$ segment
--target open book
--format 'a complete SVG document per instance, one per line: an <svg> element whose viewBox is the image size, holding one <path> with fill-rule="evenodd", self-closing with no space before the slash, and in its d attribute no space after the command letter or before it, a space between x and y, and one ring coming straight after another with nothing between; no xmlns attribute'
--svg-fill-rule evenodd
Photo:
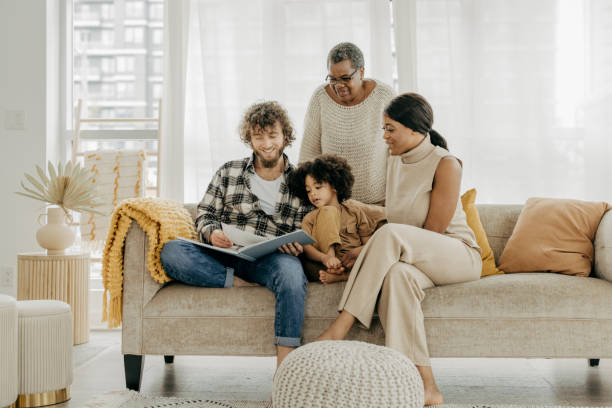
<svg viewBox="0 0 612 408"><path fill-rule="evenodd" d="M200 246L231 255L250 261L254 261L259 258L277 251L280 246L290 243L297 242L303 245L312 244L316 242L312 237L302 230L298 230L284 235L273 238L268 238L255 235L238 229L237 228L223 223L223 231L226 235L234 244L231 248L222 248L213 246L213 245L180 237L178 239L193 243Z"/></svg>

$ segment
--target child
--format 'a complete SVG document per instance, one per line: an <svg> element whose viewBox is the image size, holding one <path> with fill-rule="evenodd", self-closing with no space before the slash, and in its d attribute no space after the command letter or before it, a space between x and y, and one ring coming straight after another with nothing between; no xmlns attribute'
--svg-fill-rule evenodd
<svg viewBox="0 0 612 408"><path fill-rule="evenodd" d="M349 272L361 250L378 226L385 222L384 207L364 204L354 200L349 200L354 179L350 167L345 159L332 155L322 155L312 161L302 163L291 175L288 183L293 194L297 196L305 203L311 202L317 208L306 215L302 222L302 229L313 237L317 242L312 245L305 245L304 252L307 260L304 264L305 273L310 281L319 280L326 284L348 279Z"/></svg>

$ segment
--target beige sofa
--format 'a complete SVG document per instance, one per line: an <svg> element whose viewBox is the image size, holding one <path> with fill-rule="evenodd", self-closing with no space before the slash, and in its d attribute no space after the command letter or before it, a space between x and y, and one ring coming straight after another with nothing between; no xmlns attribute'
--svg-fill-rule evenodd
<svg viewBox="0 0 612 408"><path fill-rule="evenodd" d="M490 276L473 282L427 289L423 305L429 348L432 357L453 357L588 358L596 366L599 358L612 358L612 282L594 277L584 278L547 273L526 273ZM175 355L232 355L271 356L275 354L273 342L274 297L268 289L261 287L229 288L225 289L192 287L176 282L163 286L154 282L144 264L148 245L144 231L135 222L130 228L126 241L124 258L125 262L122 347L128 388L139 390L144 355L164 355L168 364ZM304 342L310 342L324 330L337 316L336 308L345 284L324 285L311 282L308 287L303 334ZM497 259L500 255L522 208L518 205L478 205L478 211ZM377 318L369 331L354 327L347 338L384 345L384 334ZM596 238L596 249L612 246L612 210L603 217ZM598 275L610 277L612 260L602 259L596 266ZM193 216L195 206L187 206Z"/></svg>

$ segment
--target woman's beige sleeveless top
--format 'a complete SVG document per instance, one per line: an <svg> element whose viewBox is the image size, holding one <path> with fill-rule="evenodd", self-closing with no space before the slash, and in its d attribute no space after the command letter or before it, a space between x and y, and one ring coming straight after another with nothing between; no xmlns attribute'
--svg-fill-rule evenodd
<svg viewBox="0 0 612 408"><path fill-rule="evenodd" d="M397 223L410 225L423 228L429 209L431 194L435 172L441 159L447 156L453 156L446 150L431 143L429 135L416 147L400 156L388 156L386 198L386 211L388 223ZM452 219L444 235L458 239L467 245L480 251L473 232L467 224L466 217L459 199Z"/></svg>

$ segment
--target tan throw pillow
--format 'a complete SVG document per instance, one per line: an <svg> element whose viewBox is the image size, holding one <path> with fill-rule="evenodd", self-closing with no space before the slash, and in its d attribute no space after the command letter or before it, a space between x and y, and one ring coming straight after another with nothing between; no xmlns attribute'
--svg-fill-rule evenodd
<svg viewBox="0 0 612 408"><path fill-rule="evenodd" d="M529 198L522 210L512 233L499 260L498 268L506 273L547 271L580 276L588 276L591 272L594 254L593 240L601 219L605 212L612 208L609 204L602 202L588 202L576 200L543 198Z"/></svg>

